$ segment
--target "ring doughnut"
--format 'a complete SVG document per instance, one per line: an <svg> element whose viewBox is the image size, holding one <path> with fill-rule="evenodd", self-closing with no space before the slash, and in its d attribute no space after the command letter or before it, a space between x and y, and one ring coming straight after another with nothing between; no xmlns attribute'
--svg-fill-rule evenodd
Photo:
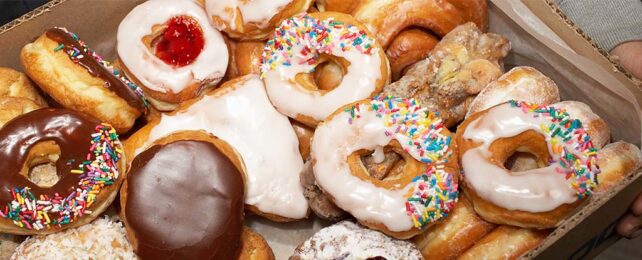
<svg viewBox="0 0 642 260"><path fill-rule="evenodd" d="M446 216L453 207L457 199L457 183L459 168L454 150L456 146L448 131L434 113L420 107L413 100L385 97L378 97L374 99L362 101L347 105L332 114L318 126L313 137L311 151L314 174L317 184L333 201L337 206L351 214L362 224L397 238L405 239L420 233L424 227L430 226L434 221ZM360 158L372 150L375 162L381 162L384 158L384 149L395 151L406 161L400 174L381 180L372 178L366 170Z"/></svg>
<svg viewBox="0 0 642 260"><path fill-rule="evenodd" d="M228 143L239 152L245 166L244 170L247 177L246 208L250 211L275 221L290 221L306 218L308 214L308 204L303 195L303 189L299 181L299 175L303 168L303 160L299 151L297 137L287 117L278 112L271 104L266 94L264 85L257 75L251 74L226 82L218 88L198 98L184 103L174 112L163 114L158 118L153 120L130 137L125 143L126 153L134 157L156 140L178 131L199 130L205 131L220 138Z"/></svg>
<svg viewBox="0 0 642 260"><path fill-rule="evenodd" d="M21 52L21 60L26 73L48 94L58 103L67 108L76 110L90 115L113 125L119 133L126 132L132 127L136 118L146 112L146 103L142 91L91 49L76 35L63 28L51 28L31 43L24 46Z"/></svg>
<svg viewBox="0 0 642 260"><path fill-rule="evenodd" d="M252 1L232 0L199 0L204 2L205 8L207 13L212 19L214 26L218 29L227 33L231 38L245 40L261 40L266 39L280 21L299 13L304 12L309 9L313 2L312 0L256 0Z"/></svg>
<svg viewBox="0 0 642 260"><path fill-rule="evenodd" d="M47 107L47 103L40 95L36 89L25 74L14 70L9 68L0 67L0 97L17 97L29 99L36 103L40 107Z"/></svg>
<svg viewBox="0 0 642 260"><path fill-rule="evenodd" d="M128 76L144 89L150 102L159 110L166 111L175 109L182 101L196 97L202 93L204 89L215 86L225 74L228 63L228 50L221 34L209 24L209 20L201 6L192 1L156 0L143 3L134 8L120 23L117 34L117 51L119 60Z"/></svg>
<svg viewBox="0 0 642 260"><path fill-rule="evenodd" d="M518 66L505 73L482 89L470 104L466 117L478 112L499 104L513 100L517 100L532 103L546 105L552 104L560 101L559 90L555 82L534 68L525 66Z"/></svg>
<svg viewBox="0 0 642 260"><path fill-rule="evenodd" d="M476 211L481 217L490 222L529 228L552 228L575 209L579 203L589 196L597 185L596 179L600 171L597 164L596 149L584 127L586 123L572 118L570 112L551 106L542 106L516 101L510 101L472 115L459 126L457 134L457 143L459 147L459 156L464 174L464 193L471 201ZM540 168L517 172L512 172L504 167L504 162L516 151L527 152L535 156Z"/></svg>
<svg viewBox="0 0 642 260"><path fill-rule="evenodd" d="M7 206L0 213L0 232L15 234L46 234L85 224L93 220L109 206L115 197L122 179L119 175L126 168L121 145L115 130L111 126L73 111L62 109L39 109L16 118L0 129L0 156L9 160L0 160L0 182L1 188L0 203ZM31 167L43 163L55 163L57 174L61 179L51 187L41 187L30 182L27 177Z"/></svg>
<svg viewBox="0 0 642 260"><path fill-rule="evenodd" d="M135 253L143 259L157 259L167 255L187 259L234 259L240 254L243 223L244 176L241 171L243 164L235 150L222 140L210 136L207 132L197 131L195 132L178 132L154 142L134 158L120 193L121 211L121 218L124 222L128 237L134 246Z"/></svg>
<svg viewBox="0 0 642 260"><path fill-rule="evenodd" d="M304 13L285 20L281 24L275 31L274 37L269 40L265 48L261 68L262 74L270 100L279 111L304 124L314 126L337 109L346 104L374 96L389 82L390 74L389 64L384 52L361 24L349 15L331 12L323 12L308 14ZM345 74L341 83L333 90L320 90L316 84L311 73L317 66L328 59L335 60L344 67Z"/></svg>

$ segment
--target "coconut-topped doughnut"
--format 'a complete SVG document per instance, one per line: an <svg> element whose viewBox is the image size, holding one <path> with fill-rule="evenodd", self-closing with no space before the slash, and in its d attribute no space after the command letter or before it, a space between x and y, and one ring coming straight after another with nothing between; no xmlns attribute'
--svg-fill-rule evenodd
<svg viewBox="0 0 642 260"><path fill-rule="evenodd" d="M199 98L184 103L174 112L162 115L158 120L153 120L126 141L126 153L134 156L139 154L155 141L175 132L189 130L202 130L218 137L230 144L241 156L245 166L244 170L247 177L247 187L245 199L246 208L274 220L283 221L306 218L308 211L308 204L303 195L303 189L299 181L299 175L303 168L303 160L299 151L297 137L287 117L275 110L266 95L263 83L258 76L250 74L227 82L217 89Z"/></svg>
<svg viewBox="0 0 642 260"><path fill-rule="evenodd" d="M362 25L349 15L331 12L303 13L283 21L265 47L262 60L261 71L270 100L279 111L312 127L343 105L371 97L382 90L383 86L389 82L390 74L389 64L383 50ZM317 66L326 62L334 62L342 67L343 79L334 89L320 89L312 74Z"/></svg>
<svg viewBox="0 0 642 260"><path fill-rule="evenodd" d="M411 99L377 97L371 100L362 101L345 106L331 115L319 125L315 132L311 147L314 175L319 186L335 202L337 206L353 215L360 223L398 238L408 238L421 232L422 228L447 215L457 200L457 183L459 168L454 150L455 143L437 115L419 106ZM386 150L399 153L406 163L398 176L390 176L381 180L371 177L363 165L360 156L368 154L370 150L376 162L382 162Z"/></svg>
<svg viewBox="0 0 642 260"><path fill-rule="evenodd" d="M592 193L597 184L597 176L600 172L597 162L597 151L581 121L572 117L566 110L550 106L542 106L524 102L510 101L472 115L459 126L457 137L460 158L465 178L464 192L471 200L476 211L485 219L491 222L533 228L552 228ZM540 168L517 172L512 172L504 166L505 161L516 152L526 152L534 155Z"/></svg>
<svg viewBox="0 0 642 260"><path fill-rule="evenodd" d="M143 87L153 105L161 110L172 110L182 101L196 97L206 88L214 86L224 76L228 61L228 51L222 36L219 32L210 25L209 20L203 9L196 2L189 0L178 1L170 0L157 0L146 2L134 8L121 22L118 28L117 39L117 50L119 59L128 75Z"/></svg>
<svg viewBox="0 0 642 260"><path fill-rule="evenodd" d="M46 234L85 224L94 219L110 205L116 195L121 180L120 176L125 166L120 142L114 128L97 120L73 111L61 109L41 109L19 116L0 129L0 175L0 205L4 205L0 211L0 232L16 234ZM56 172L60 179L50 187L36 185L27 178L32 167L46 163L55 163Z"/></svg>
<svg viewBox="0 0 642 260"><path fill-rule="evenodd" d="M254 0L250 1L240 0L200 0L204 5L207 13L212 19L214 26L218 29L227 33L230 37L243 40L254 39L265 39L278 23L282 20L298 13L308 10L313 1L311 0Z"/></svg>
<svg viewBox="0 0 642 260"><path fill-rule="evenodd" d="M141 89L129 80L108 62L104 60L81 40L77 35L62 28L51 28L39 37L35 41L24 46L21 52L21 61L27 74L47 93L57 102L67 108L85 113L111 124L120 132L126 132L132 127L137 117L147 111L147 102Z"/></svg>

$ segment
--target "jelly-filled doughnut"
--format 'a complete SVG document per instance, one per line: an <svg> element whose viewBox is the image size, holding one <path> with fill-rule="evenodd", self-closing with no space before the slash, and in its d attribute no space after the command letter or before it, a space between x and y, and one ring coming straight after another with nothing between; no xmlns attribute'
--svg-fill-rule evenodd
<svg viewBox="0 0 642 260"><path fill-rule="evenodd" d="M92 50L76 35L63 28L51 28L31 43L24 46L21 52L21 60L26 73L48 94L57 102L67 108L79 111L97 118L114 126L118 132L125 132L132 127L136 118L146 112L146 101L140 88L126 78L120 71L115 69Z"/></svg>
<svg viewBox="0 0 642 260"><path fill-rule="evenodd" d="M47 234L88 223L99 215L111 204L117 193L125 166L121 144L115 131L111 126L77 112L63 109L41 109L19 116L0 129L0 159L0 186L0 204L4 205L0 211L0 232L16 234ZM38 186L27 179L31 168L46 163L55 163L59 181L49 187Z"/></svg>
<svg viewBox="0 0 642 260"><path fill-rule="evenodd" d="M313 137L311 149L314 174L317 184L333 201L337 206L353 215L360 223L397 238L409 238L421 232L422 228L430 226L435 221L447 215L454 206L458 196L457 186L459 167L455 150L456 146L449 131L443 126L442 121L436 114L417 105L414 100L386 97L378 97L374 99L362 101L344 106L331 115L318 126ZM373 178L363 165L360 157L372 151L375 162L382 162L385 150L394 151L404 159L405 163L399 174L381 179Z"/></svg>
<svg viewBox="0 0 642 260"><path fill-rule="evenodd" d="M270 100L279 111L294 119L310 126L314 126L341 106L360 100L372 97L382 90L383 86L389 82L390 72L388 61L383 50L362 25L349 15L331 12L307 14L303 13L283 21L265 47L262 60L261 71ZM329 90L320 89L315 81L313 72L318 65L330 61L340 65L344 73L341 83L333 89Z"/></svg>
<svg viewBox="0 0 642 260"><path fill-rule="evenodd" d="M225 32L231 37L235 39L247 40L252 39L266 39L276 25L284 19L299 13L304 12L311 6L313 0L254 0L250 1L238 0L200 0L204 5L207 13L212 19L214 26L218 29Z"/></svg>
<svg viewBox="0 0 642 260"><path fill-rule="evenodd" d="M556 107L531 104L524 102L510 101L472 115L459 126L457 134L457 142L459 146L459 155L464 175L464 193L471 201L475 210L481 217L490 222L529 228L553 228L591 194L597 185L597 176L600 172L597 162L597 150L594 146L583 122L572 117L570 112ZM516 172L511 172L503 164L516 152L530 153L535 157L539 168Z"/></svg>
<svg viewBox="0 0 642 260"><path fill-rule="evenodd" d="M241 169L242 163L236 152L225 142L204 132L179 132L156 141L134 158L121 191L121 217L125 224L128 238L132 241L136 254L142 259L158 259L167 256L188 259L234 259L239 255L241 246L241 237L243 226L244 177Z"/></svg>
<svg viewBox="0 0 642 260"><path fill-rule="evenodd" d="M117 39L117 53L127 75L144 89L150 101L157 109L165 111L172 110L182 101L196 97L202 93L204 89L215 86L224 75L228 64L228 51L221 33L211 26L208 18L201 6L194 1L155 0L143 3L134 8L121 22L118 28Z"/></svg>
<svg viewBox="0 0 642 260"><path fill-rule="evenodd" d="M306 218L308 213L308 204L303 195L303 189L299 181L299 175L303 168L303 161L299 149L297 137L287 117L278 112L269 101L263 83L257 75L251 74L225 82L218 88L196 99L185 102L176 110L171 113L162 114L158 119L152 121L128 138L125 144L126 153L133 156L141 152L154 141L178 131L192 130L196 131L203 130L222 139L231 145L240 155L244 162L244 171L247 177L247 187L245 200L246 209L275 221L289 221Z"/></svg>

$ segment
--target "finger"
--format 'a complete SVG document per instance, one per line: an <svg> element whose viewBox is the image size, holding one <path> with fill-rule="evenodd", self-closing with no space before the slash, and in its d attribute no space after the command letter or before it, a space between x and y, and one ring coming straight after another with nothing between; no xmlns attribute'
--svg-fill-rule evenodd
<svg viewBox="0 0 642 260"><path fill-rule="evenodd" d="M631 236L635 235L639 235L640 232L635 232L639 230L642 223L642 219L640 219L640 217L635 216L631 214L626 214L620 221L616 229L618 233L619 234L625 237L630 238L634 238Z"/></svg>
<svg viewBox="0 0 642 260"><path fill-rule="evenodd" d="M632 205L631 206L631 210L633 214L639 217L642 216L642 193L640 193L634 201Z"/></svg>

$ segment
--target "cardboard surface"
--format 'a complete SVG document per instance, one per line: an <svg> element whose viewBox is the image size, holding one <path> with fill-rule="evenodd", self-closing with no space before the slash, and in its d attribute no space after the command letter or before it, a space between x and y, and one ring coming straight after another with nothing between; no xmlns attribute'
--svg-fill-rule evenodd
<svg viewBox="0 0 642 260"><path fill-rule="evenodd" d="M565 37L555 37L547 27L528 11L520 1L492 0L490 4L490 31L501 34L511 40L513 49L505 61L505 69L520 65L534 66L559 84L563 100L577 100L590 104L593 110L608 122L612 132L613 140L624 140L640 146L641 141L642 115L640 108L642 101L642 91L623 82L619 76L591 61L590 57L579 55ZM115 37L118 25L123 17L135 6L142 1L105 1L57 0L49 4L49 8L40 10L27 16L28 20L0 33L0 65L21 70L18 57L21 48L48 28L54 26L64 26L76 33L106 59L113 59L115 55ZM589 204L566 221L547 238L541 246L526 254L527 258L536 257L544 259L576 257L594 253L591 249L605 245L614 239L607 234L593 238L605 231L611 230L615 219L625 211L633 197L642 187L642 171L632 175L617 188L605 196L592 198ZM277 259L287 259L296 246L328 223L317 219L291 223L275 223L252 216L247 218L246 223L265 237L273 248Z"/></svg>

